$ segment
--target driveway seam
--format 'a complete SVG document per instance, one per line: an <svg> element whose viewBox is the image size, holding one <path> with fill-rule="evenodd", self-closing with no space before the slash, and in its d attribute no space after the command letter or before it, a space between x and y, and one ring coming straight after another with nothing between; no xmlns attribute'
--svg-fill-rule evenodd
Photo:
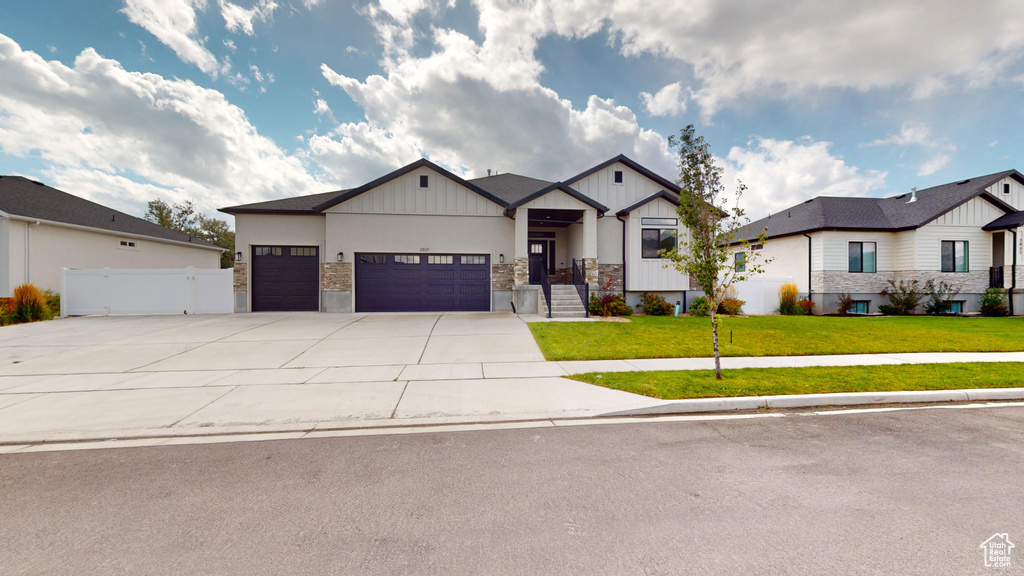
<svg viewBox="0 0 1024 576"><path fill-rule="evenodd" d="M172 428L176 426L184 420L194 415L218 401L239 387L237 386L231 387L225 392L214 399L165 427L166 428Z"/></svg>
<svg viewBox="0 0 1024 576"><path fill-rule="evenodd" d="M406 381L402 391L393 411L389 418L390 419L394 419L398 408L400 404L409 385L410 381Z"/></svg>
<svg viewBox="0 0 1024 576"><path fill-rule="evenodd" d="M417 365L421 364L427 347L429 346L431 338L439 320L444 316L443 312L441 315L440 313L432 326L430 331L427 336L427 340L422 351L420 356L417 361Z"/></svg>

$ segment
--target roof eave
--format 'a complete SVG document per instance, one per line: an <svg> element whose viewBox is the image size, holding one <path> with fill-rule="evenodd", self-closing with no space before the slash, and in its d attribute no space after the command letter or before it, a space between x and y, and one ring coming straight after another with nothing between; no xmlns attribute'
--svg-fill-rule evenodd
<svg viewBox="0 0 1024 576"><path fill-rule="evenodd" d="M620 162L674 192L678 193L681 189L678 185L657 174L622 154L618 155L587 170L571 178L564 180L564 182L572 183L587 177L616 163Z"/></svg>
<svg viewBox="0 0 1024 576"><path fill-rule="evenodd" d="M559 190L584 203L596 209L601 216L609 210L606 206L577 191L563 182L556 182L515 202L511 203L506 206L506 212L514 211L520 207L555 190Z"/></svg>

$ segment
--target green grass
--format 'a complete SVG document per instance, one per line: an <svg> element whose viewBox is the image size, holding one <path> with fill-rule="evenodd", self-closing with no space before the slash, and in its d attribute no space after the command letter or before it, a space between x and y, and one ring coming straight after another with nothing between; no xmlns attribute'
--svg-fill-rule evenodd
<svg viewBox="0 0 1024 576"><path fill-rule="evenodd" d="M715 380L713 370L593 373L569 376L573 379L615 389L662 399L672 399L819 393L937 390L1014 387L1024 386L1024 363L957 363L953 364L931 364L837 367L778 368L723 370L723 381Z"/></svg>
<svg viewBox="0 0 1024 576"><path fill-rule="evenodd" d="M1024 351L1024 318L940 317L832 317L810 316L752 316L748 317L723 317L720 326L720 348L722 356L768 356L916 352L943 352ZM627 322L553 322L528 324L547 360L576 360L699 357L712 357L710 318L689 317L641 317L633 317Z"/></svg>

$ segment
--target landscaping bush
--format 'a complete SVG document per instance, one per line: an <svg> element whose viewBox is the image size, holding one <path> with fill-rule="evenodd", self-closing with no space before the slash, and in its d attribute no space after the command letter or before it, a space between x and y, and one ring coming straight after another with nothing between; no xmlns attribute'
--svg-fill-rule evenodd
<svg viewBox="0 0 1024 576"><path fill-rule="evenodd" d="M708 301L705 297L698 297L692 301L689 307L689 314L692 316L698 316L702 317L710 315L710 305Z"/></svg>
<svg viewBox="0 0 1024 576"><path fill-rule="evenodd" d="M620 294L608 292L591 295L589 310L591 315L600 316L628 316L632 314L632 310L625 301L624 297Z"/></svg>
<svg viewBox="0 0 1024 576"><path fill-rule="evenodd" d="M908 315L913 314L917 306L926 295L926 291L922 289L919 280L914 280L908 281L902 280L898 283L888 280L889 287L881 292L882 295L888 295L890 302L889 308L892 310L891 315ZM891 314L882 310L882 306L879 306L879 310L886 314Z"/></svg>
<svg viewBox="0 0 1024 576"><path fill-rule="evenodd" d="M60 315L60 307L61 297L59 293L51 290L42 290L43 294L47 304L47 306L50 311L50 316L55 317Z"/></svg>
<svg viewBox="0 0 1024 576"><path fill-rule="evenodd" d="M801 299L796 302L797 307L801 310L800 314L805 315L811 315L813 307L816 306L814 302L808 299Z"/></svg>
<svg viewBox="0 0 1024 576"><path fill-rule="evenodd" d="M927 314L945 314L949 313L952 307L952 299L956 297L962 290L961 286L956 287L944 281L935 282L930 279L925 285L925 289L928 293L928 300L925 305L925 310Z"/></svg>
<svg viewBox="0 0 1024 576"><path fill-rule="evenodd" d="M838 296L838 314L842 316L848 315L850 311L854 308L855 304L854 300L849 293L841 292Z"/></svg>
<svg viewBox="0 0 1024 576"><path fill-rule="evenodd" d="M797 309L798 289L796 283L786 283L781 286L778 292L779 300L779 313L783 315L796 315L800 313Z"/></svg>
<svg viewBox="0 0 1024 576"><path fill-rule="evenodd" d="M47 305L46 299L42 292L32 284L24 284L15 288L12 296L13 306L13 322L29 322L39 320L50 319L53 317Z"/></svg>
<svg viewBox="0 0 1024 576"><path fill-rule="evenodd" d="M881 314L888 315L901 315L893 306L889 305L878 305L878 309Z"/></svg>
<svg viewBox="0 0 1024 576"><path fill-rule="evenodd" d="M734 298L725 298L719 303L718 310L718 314L733 315L738 315L742 314L742 307L745 303L745 301Z"/></svg>
<svg viewBox="0 0 1024 576"><path fill-rule="evenodd" d="M641 306L644 314L654 316L665 316L674 313L674 306L670 305L662 296L645 292L641 298Z"/></svg>
<svg viewBox="0 0 1024 576"><path fill-rule="evenodd" d="M1008 307L1005 290L998 288L987 288L980 298L980 309L983 316L1008 316Z"/></svg>
<svg viewBox="0 0 1024 576"><path fill-rule="evenodd" d="M9 298L0 298L0 326L2 326L13 323L13 299Z"/></svg>

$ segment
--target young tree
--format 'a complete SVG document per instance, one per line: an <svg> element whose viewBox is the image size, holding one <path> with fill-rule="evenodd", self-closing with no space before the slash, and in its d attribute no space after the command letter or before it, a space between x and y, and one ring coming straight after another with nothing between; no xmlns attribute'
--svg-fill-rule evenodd
<svg viewBox="0 0 1024 576"><path fill-rule="evenodd" d="M208 217L196 211L195 204L190 200L177 204L171 205L161 199L155 199L148 203L144 219L170 229L194 236L227 250L221 254L221 268L229 268L233 266L235 235L226 221Z"/></svg>
<svg viewBox="0 0 1024 576"><path fill-rule="evenodd" d="M680 131L680 137L669 137L669 144L679 155L680 178L678 182L682 189L677 214L688 231L688 238L681 241L676 249L664 252L663 257L670 261L669 266L694 279L709 301L716 377L722 379L719 346L717 309L726 292L733 284L763 272L757 252L749 249L750 242L737 238L737 231L749 221L739 206L739 198L746 188L741 182L737 182L736 203L732 208L727 208L726 188L721 181L723 170L717 166L704 138L696 135L692 124ZM742 266L735 265L733 258L737 244L746 257ZM762 230L756 241L764 245L766 238Z"/></svg>

